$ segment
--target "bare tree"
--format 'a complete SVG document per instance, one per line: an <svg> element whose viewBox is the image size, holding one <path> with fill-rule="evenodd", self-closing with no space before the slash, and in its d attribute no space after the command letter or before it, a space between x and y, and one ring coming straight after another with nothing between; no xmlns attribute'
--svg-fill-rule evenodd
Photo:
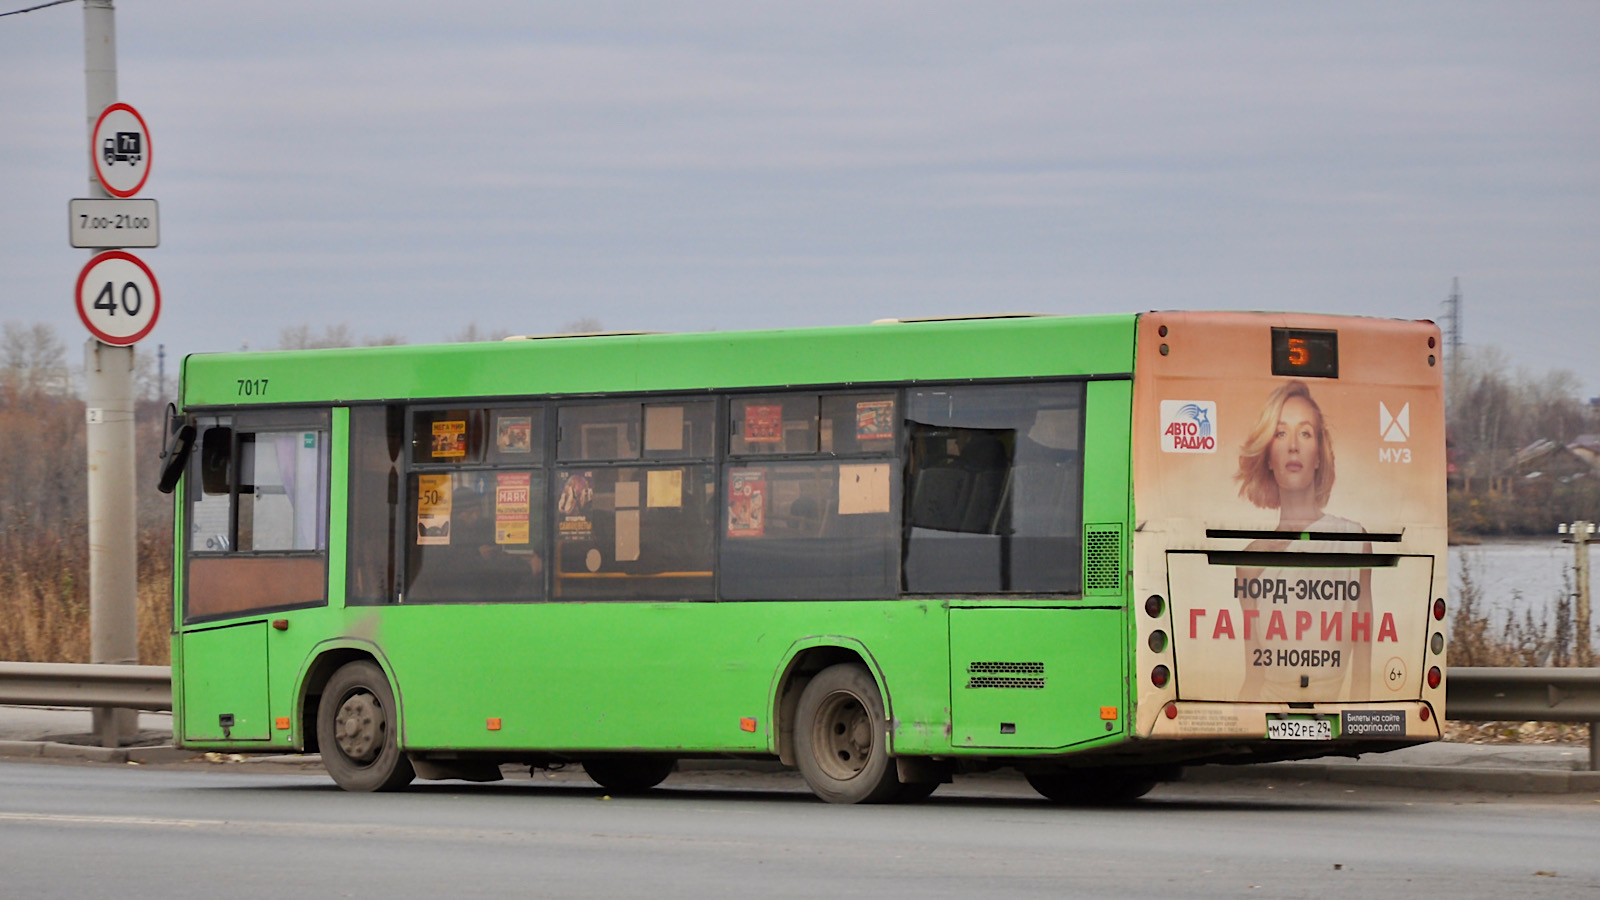
<svg viewBox="0 0 1600 900"><path fill-rule="evenodd" d="M41 394L60 397L73 395L75 386L66 359L66 347L50 325L41 322L28 325L8 320L0 329L0 387L8 397L19 398Z"/></svg>
<svg viewBox="0 0 1600 900"><path fill-rule="evenodd" d="M449 342L490 342L503 340L512 333L503 329L485 330L480 330L476 322L472 322L462 330L449 338Z"/></svg>
<svg viewBox="0 0 1600 900"><path fill-rule="evenodd" d="M340 323L333 325L326 325L319 336L308 323L283 328L280 332L278 350L303 350L353 347L358 345L367 346L384 346L405 344L404 338L393 334L357 338L349 323Z"/></svg>
<svg viewBox="0 0 1600 900"><path fill-rule="evenodd" d="M571 333L580 334L601 332L605 330L604 324L596 317L585 316L567 322L559 329L563 333Z"/></svg>

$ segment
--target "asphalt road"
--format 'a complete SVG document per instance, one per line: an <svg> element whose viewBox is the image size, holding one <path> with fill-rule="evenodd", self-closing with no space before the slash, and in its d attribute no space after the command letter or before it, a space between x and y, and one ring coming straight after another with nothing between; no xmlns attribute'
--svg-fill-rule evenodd
<svg viewBox="0 0 1600 900"><path fill-rule="evenodd" d="M680 773L647 798L609 798L577 774L522 776L497 784L423 783L405 794L343 794L322 774L303 774L283 765L104 766L0 761L0 896L24 898L111 896L134 898L294 897L940 897L963 898L1098 896L1141 897L1572 897L1600 893L1600 804L1592 796L1512 797L1311 784L1248 782L1164 786L1134 807L1113 810L1053 808L1014 779L963 780L916 806L838 807L816 802L791 776L732 772Z"/></svg>

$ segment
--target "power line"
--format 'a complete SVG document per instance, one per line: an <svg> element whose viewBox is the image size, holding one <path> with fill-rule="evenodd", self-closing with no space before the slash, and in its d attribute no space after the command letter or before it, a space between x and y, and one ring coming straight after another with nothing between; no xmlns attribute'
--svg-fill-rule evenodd
<svg viewBox="0 0 1600 900"><path fill-rule="evenodd" d="M26 8L0 13L0 17L4 17L26 13L46 8L71 2L75 2L75 0L51 0L48 2Z"/></svg>

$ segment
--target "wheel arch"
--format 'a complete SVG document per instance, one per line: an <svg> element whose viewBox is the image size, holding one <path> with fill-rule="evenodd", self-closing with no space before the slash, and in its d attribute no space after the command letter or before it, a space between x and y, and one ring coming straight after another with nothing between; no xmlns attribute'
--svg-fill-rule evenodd
<svg viewBox="0 0 1600 900"><path fill-rule="evenodd" d="M852 637L825 635L804 638L795 642L786 652L783 665L777 669L770 694L772 705L768 719L777 726L771 731L774 748L782 764L794 766L793 727L800 696L806 685L817 673L830 666L843 663L857 663L864 666L876 683L884 702L886 722L894 722L893 703L886 678L877 660L863 642ZM891 726L889 738L889 752L893 753L893 730Z"/></svg>
<svg viewBox="0 0 1600 900"><path fill-rule="evenodd" d="M295 710L298 736L295 746L305 752L318 752L316 721L322 691L335 672L348 663L369 660L378 666L388 681L396 701L394 710L399 728L396 736L403 750L405 717L400 685L392 667L378 646L366 639L338 638L318 643L308 656L298 680L299 688Z"/></svg>

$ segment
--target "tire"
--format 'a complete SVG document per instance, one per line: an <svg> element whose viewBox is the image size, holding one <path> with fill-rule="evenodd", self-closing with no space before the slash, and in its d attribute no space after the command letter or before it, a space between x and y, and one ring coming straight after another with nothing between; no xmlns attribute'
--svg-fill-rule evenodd
<svg viewBox="0 0 1600 900"><path fill-rule="evenodd" d="M1130 803L1145 795L1160 781L1152 771L1136 768L1119 768L1105 767L1025 774L1029 784L1044 797L1056 803L1071 805L1096 806L1119 805Z"/></svg>
<svg viewBox="0 0 1600 900"><path fill-rule="evenodd" d="M838 664L823 670L806 686L798 703L794 731L795 756L799 769L814 794L827 802L848 804L894 802L903 791L887 746L887 725L881 693L867 669L857 664Z"/></svg>
<svg viewBox="0 0 1600 900"><path fill-rule="evenodd" d="M415 777L414 769L406 755L397 747L397 708L391 687L381 668L371 661L359 661L347 664L336 671L324 689L318 708L317 735L324 766L339 787L352 792L394 791L405 788Z"/></svg>
<svg viewBox="0 0 1600 900"><path fill-rule="evenodd" d="M894 798L894 802L907 804L920 802L930 796L941 786L941 782L915 782L911 783L902 783L898 792Z"/></svg>
<svg viewBox="0 0 1600 900"><path fill-rule="evenodd" d="M637 756L625 758L610 758L586 760L582 763L587 775L600 786L614 794L637 794L646 792L663 782L676 768L676 760L671 758Z"/></svg>

